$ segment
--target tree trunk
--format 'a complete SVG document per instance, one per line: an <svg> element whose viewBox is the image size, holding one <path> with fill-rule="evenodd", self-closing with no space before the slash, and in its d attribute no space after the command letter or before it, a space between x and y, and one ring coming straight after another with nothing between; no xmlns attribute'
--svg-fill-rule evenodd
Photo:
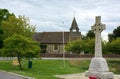
<svg viewBox="0 0 120 79"><path fill-rule="evenodd" d="M22 70L21 60L20 56L19 52L17 57L18 61L20 70Z"/></svg>

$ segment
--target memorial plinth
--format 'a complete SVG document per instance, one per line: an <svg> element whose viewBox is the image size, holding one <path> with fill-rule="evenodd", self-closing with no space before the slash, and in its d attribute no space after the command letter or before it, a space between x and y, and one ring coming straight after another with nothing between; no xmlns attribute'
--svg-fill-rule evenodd
<svg viewBox="0 0 120 79"><path fill-rule="evenodd" d="M92 76L96 76L97 78L98 79L113 79L113 73L108 71L110 70L109 69L105 58L102 57L102 53L101 38L101 33L105 28L105 24L102 24L101 21L101 16L97 16L95 21L96 21L94 25L92 27L93 32L94 30L95 36L95 56L96 57L92 58L89 68L89 69L86 73L85 75L88 77Z"/></svg>

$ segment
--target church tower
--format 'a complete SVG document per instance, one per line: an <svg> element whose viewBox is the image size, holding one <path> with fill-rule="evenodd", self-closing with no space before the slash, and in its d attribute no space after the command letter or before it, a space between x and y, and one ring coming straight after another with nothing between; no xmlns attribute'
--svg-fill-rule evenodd
<svg viewBox="0 0 120 79"><path fill-rule="evenodd" d="M79 32L79 28L76 21L75 17L74 16L70 29L69 40L71 41L79 39L81 39L81 32Z"/></svg>

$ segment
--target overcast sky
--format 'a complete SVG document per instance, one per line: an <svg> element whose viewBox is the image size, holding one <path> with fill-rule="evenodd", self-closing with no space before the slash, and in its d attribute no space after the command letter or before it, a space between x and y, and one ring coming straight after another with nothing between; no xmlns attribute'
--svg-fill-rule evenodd
<svg viewBox="0 0 120 79"><path fill-rule="evenodd" d="M10 13L14 13L16 16L20 15L24 15L30 19L31 24L36 25L36 30L37 32L50 31L69 31L69 29L71 25L74 15L75 17L79 27L82 34L85 34L89 29L90 31L91 27L95 22L95 16L101 16L102 23L105 24L106 24L106 30L103 31L102 34L103 39L107 39L107 34L112 32L118 25L119 27L120 21L120 0L0 0L0 8L4 8L9 10Z"/></svg>

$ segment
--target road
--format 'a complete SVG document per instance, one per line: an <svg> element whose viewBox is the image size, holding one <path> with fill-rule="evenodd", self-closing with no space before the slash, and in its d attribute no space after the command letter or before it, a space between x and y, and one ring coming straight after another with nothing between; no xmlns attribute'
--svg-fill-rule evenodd
<svg viewBox="0 0 120 79"><path fill-rule="evenodd" d="M0 71L0 79L25 79L22 77L18 76L11 73Z"/></svg>

